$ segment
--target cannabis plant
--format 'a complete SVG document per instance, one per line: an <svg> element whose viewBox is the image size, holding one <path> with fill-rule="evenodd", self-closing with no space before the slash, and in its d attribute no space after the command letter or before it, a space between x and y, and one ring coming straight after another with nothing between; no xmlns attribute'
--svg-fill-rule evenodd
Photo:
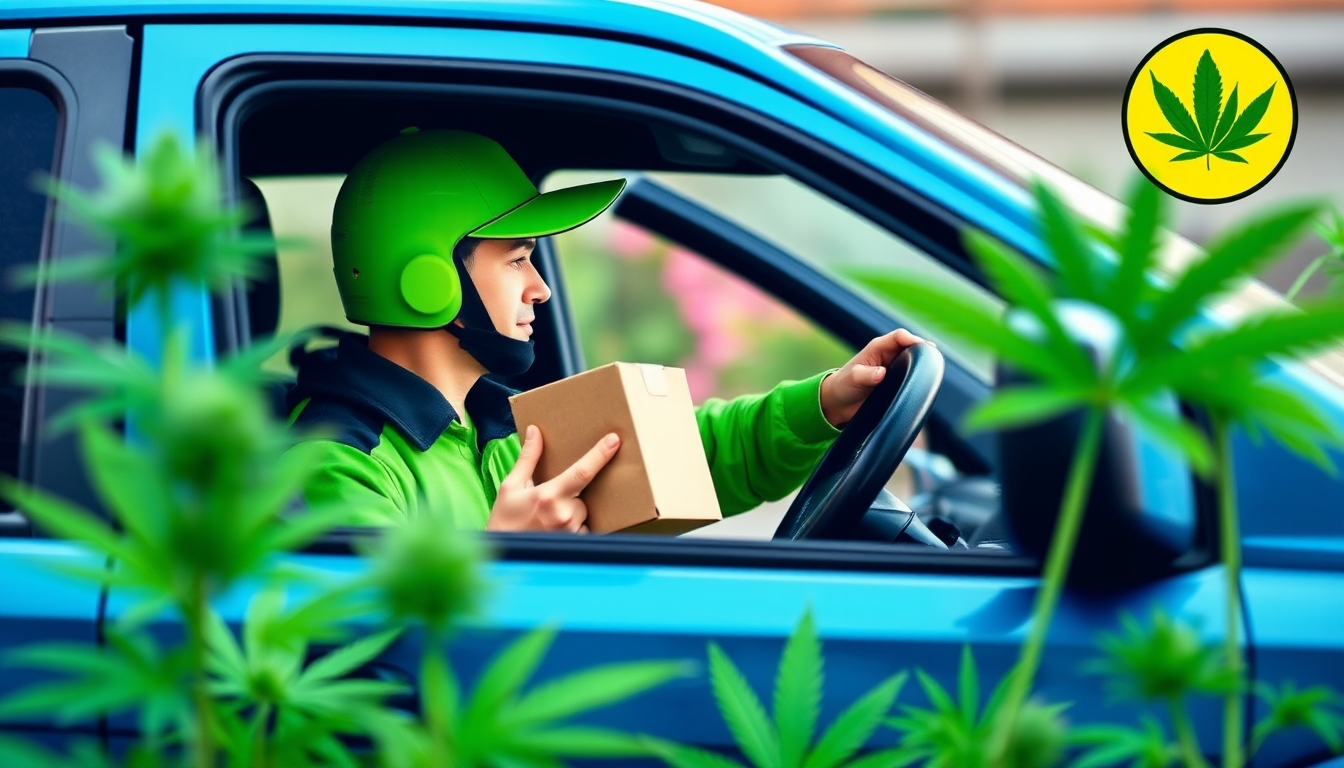
<svg viewBox="0 0 1344 768"><path fill-rule="evenodd" d="M427 768L550 768L569 758L627 757L649 753L635 736L609 729L571 724L568 719L622 701L689 673L686 663L665 661L619 663L587 669L524 690L555 638L555 629L541 628L526 634L503 650L480 675L470 695L464 695L447 660L449 635L456 622L476 609L485 591L475 567L481 556L480 544L470 537L443 534L451 522L445 510L429 510L362 547L371 559L369 583L376 602L397 624L420 632L424 640L420 671L420 727L409 729L384 728L381 755L386 765Z"/></svg>
<svg viewBox="0 0 1344 768"><path fill-rule="evenodd" d="M1090 671L1104 676L1114 698L1167 707L1173 729L1171 738L1151 716L1142 717L1142 728L1115 724L1092 725L1073 730L1070 742L1084 749L1074 768L1093 768L1124 764L1153 768L1182 764L1186 768L1202 768L1207 765L1189 714L1189 700L1193 697L1245 692L1238 677L1226 663L1220 649L1202 644L1194 628L1155 611L1147 628L1142 626L1131 616L1123 615L1121 632L1103 636L1100 645L1104 655L1089 665ZM1246 758L1252 758L1271 735L1299 727L1311 730L1334 751L1341 751L1344 718L1338 694L1320 685L1300 690L1290 681L1277 688L1263 684L1255 686L1253 693L1265 703L1269 713L1255 725Z"/></svg>
<svg viewBox="0 0 1344 768"><path fill-rule="evenodd" d="M31 272L29 279L98 279L112 282L131 305L150 301L159 316L164 343L144 356L111 344L93 346L78 338L6 328L4 339L40 350L45 380L86 388L94 395L61 417L60 424L78 430L86 466L107 513L104 517L12 480L0 480L0 494L44 528L106 557L109 567L64 570L114 589L127 607L105 626L101 645L48 644L21 650L6 661L57 673L57 678L0 701L0 715L51 715L61 723L124 714L134 717L140 737L123 758L128 768L246 766L365 766L555 766L564 758L627 755L646 751L631 735L567 724L568 718L645 691L685 672L680 663L650 662L599 667L521 691L550 644L552 631L531 633L505 651L463 701L447 661L447 640L454 625L478 606L486 590L480 571L488 554L469 533L455 530L443 510L432 510L362 546L370 567L354 575L323 574L286 557L349 517L342 507L301 507L301 490L315 468L314 444L275 421L258 391L260 363L285 342L263 344L215 367L191 360L185 330L173 327L167 291L180 282L219 286L254 273L264 241L233 232L249 212L223 202L215 162L202 147L194 155L165 135L136 164L105 151L99 157L106 187L94 196L57 186L53 191L117 247L114 255ZM374 661L391 645L414 635L424 642L418 714L404 684L380 675ZM66 758L11 738L0 742L7 766L67 766ZM238 634L214 607L229 589L257 588ZM95 747L79 744L68 758L80 765L114 765ZM179 620L186 637L169 643L153 624Z"/></svg>
<svg viewBox="0 0 1344 768"><path fill-rule="evenodd" d="M1293 300L1316 272L1322 269L1329 279L1326 294L1332 298L1338 299L1344 291L1344 217L1339 210L1334 210L1330 221L1320 223L1316 230L1327 246L1327 252L1310 262L1285 294L1285 299Z"/></svg>
<svg viewBox="0 0 1344 768"><path fill-rule="evenodd" d="M1002 709L1012 675L1005 676L995 688L981 711L979 677L971 651L965 646L962 656L955 699L937 681L922 670L917 671L918 680L930 704L927 708L904 705L901 716L886 723L900 732L903 757L911 761L921 761L926 768L987 768L995 764L1016 768L1050 768L1063 760L1067 729L1061 717L1068 704L1046 705L1029 698L1013 720L1012 731L1006 735L1002 756L994 753L994 731L1004 719Z"/></svg>
<svg viewBox="0 0 1344 768"><path fill-rule="evenodd" d="M901 748L885 749L856 757L890 710L908 676L903 672L889 677L844 710L814 742L822 697L823 669L822 650L811 611L806 611L786 644L778 667L773 696L774 716L770 718L757 695L732 660L716 643L710 643L708 653L712 686L719 711L744 756L754 768L894 768L911 761ZM651 739L645 741L656 754L674 768L741 768L741 764L727 757L681 745Z"/></svg>
<svg viewBox="0 0 1344 768"><path fill-rule="evenodd" d="M1301 356L1337 343L1344 334L1344 307L1328 303L1267 312L1223 326L1208 321L1202 313L1215 299L1273 262L1318 212L1316 204L1291 205L1254 218L1213 240L1204 254L1163 284L1154 281L1164 216L1163 197L1147 180L1137 178L1128 197L1129 214L1121 231L1097 237L1043 184L1034 185L1040 232L1056 269L1049 278L1025 258L980 232L967 232L966 245L997 292L1013 306L1003 317L956 288L932 284L923 276L868 271L854 275L934 330L996 355L1001 363L1027 375L1030 383L1002 388L970 414L968 425L982 429L1022 426L1078 409L1086 414L1046 561L1029 634L1004 704L1005 722L996 737L1001 746L1032 686L1048 630L1070 564L1098 452L1103 420L1108 412L1120 412L1184 454L1198 471L1217 475L1220 504L1220 549L1227 575L1226 657L1236 674L1243 675L1240 657L1239 537L1234 493L1231 436L1233 426L1268 435L1324 466L1329 458L1321 446L1339 443L1327 420L1310 404L1261 377L1270 358ZM1081 342L1070 334L1061 307L1083 304L1118 330L1121 342L1112 358L1095 367ZM1153 409L1154 398L1168 391L1208 412L1213 425L1213 442L1192 425ZM1240 766L1241 720L1239 695L1227 694L1225 720L1227 765Z"/></svg>

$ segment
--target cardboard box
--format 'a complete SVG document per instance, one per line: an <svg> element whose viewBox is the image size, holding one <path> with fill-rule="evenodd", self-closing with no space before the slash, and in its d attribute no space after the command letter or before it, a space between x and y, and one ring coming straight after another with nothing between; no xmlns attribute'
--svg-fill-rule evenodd
<svg viewBox="0 0 1344 768"><path fill-rule="evenodd" d="M630 532L675 535L722 519L695 417L684 370L670 367L616 362L509 398L520 436L530 423L539 426L543 439L543 451L533 481L543 483L568 468L608 433L615 432L622 440L619 451L580 496L588 507L588 526L591 533Z"/></svg>

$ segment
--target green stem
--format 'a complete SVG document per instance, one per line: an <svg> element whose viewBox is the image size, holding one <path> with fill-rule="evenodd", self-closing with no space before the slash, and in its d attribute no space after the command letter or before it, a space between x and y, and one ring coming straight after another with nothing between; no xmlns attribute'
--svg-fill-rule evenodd
<svg viewBox="0 0 1344 768"><path fill-rule="evenodd" d="M422 716L430 741L430 765L434 768L451 768L449 741L450 736L448 704L426 687L426 695L422 696ZM422 685L442 679L444 672L438 668L445 664L444 656L446 652L437 632L430 631L427 635L421 663L421 677Z"/></svg>
<svg viewBox="0 0 1344 768"><path fill-rule="evenodd" d="M1184 701L1180 699L1173 699L1170 703L1171 716L1182 756L1187 768L1206 768L1207 765L1200 751L1197 738L1189 717Z"/></svg>
<svg viewBox="0 0 1344 768"><path fill-rule="evenodd" d="M206 674L207 662L207 651L205 638L206 616L208 606L204 576L197 573L184 613L187 623L189 648L191 688L195 719L195 732L192 746L193 762L197 768L215 768L215 748L211 714L212 700L209 694Z"/></svg>
<svg viewBox="0 0 1344 768"><path fill-rule="evenodd" d="M1328 254L1319 257L1311 262L1308 266L1296 280L1285 295L1285 300L1292 301L1308 281L1325 262L1328 257Z"/></svg>
<svg viewBox="0 0 1344 768"><path fill-rule="evenodd" d="M1253 735L1250 746L1246 754L1246 759L1251 759L1260 749L1265 741L1273 731L1260 731L1258 732Z"/></svg>
<svg viewBox="0 0 1344 768"><path fill-rule="evenodd" d="M1013 672L1009 690L999 711L1004 713L996 732L992 754L1002 757L1013 728L1017 714L1029 695L1043 652L1047 635L1072 559L1096 462L1105 410L1091 407L1087 413L1083 431L1071 466L1058 520L1047 557L1041 583L1032 613L1029 635Z"/></svg>
<svg viewBox="0 0 1344 768"><path fill-rule="evenodd" d="M1235 492L1235 477L1229 425L1224 418L1217 417L1214 421L1214 431L1218 454L1220 553L1225 573L1226 624L1223 654L1237 684L1224 697L1224 727L1223 768L1240 768L1242 764L1243 694L1245 673L1239 636L1242 613L1240 585L1241 559L1239 525Z"/></svg>
<svg viewBox="0 0 1344 768"><path fill-rule="evenodd" d="M268 723L271 711L271 704L263 702L259 704L253 718L253 756L248 768L265 768L267 759L267 752L266 745L269 728Z"/></svg>

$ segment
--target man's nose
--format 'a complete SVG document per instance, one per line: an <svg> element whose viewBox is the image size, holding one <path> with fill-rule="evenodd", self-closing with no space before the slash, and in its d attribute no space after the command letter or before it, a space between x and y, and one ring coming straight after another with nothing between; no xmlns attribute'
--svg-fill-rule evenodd
<svg viewBox="0 0 1344 768"><path fill-rule="evenodd" d="M551 292L548 286L538 273L534 272L534 279L531 281L525 294L525 302L535 304L544 303L550 298Z"/></svg>

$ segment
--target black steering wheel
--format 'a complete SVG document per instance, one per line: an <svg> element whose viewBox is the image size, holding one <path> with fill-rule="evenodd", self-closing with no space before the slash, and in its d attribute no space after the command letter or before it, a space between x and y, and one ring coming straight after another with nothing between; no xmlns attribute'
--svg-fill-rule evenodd
<svg viewBox="0 0 1344 768"><path fill-rule="evenodd" d="M933 345L921 343L904 349L888 366L885 377L874 389L852 419L843 429L794 500L774 534L775 539L825 539L850 538L881 489L894 473L927 419L943 378L945 360Z"/></svg>

